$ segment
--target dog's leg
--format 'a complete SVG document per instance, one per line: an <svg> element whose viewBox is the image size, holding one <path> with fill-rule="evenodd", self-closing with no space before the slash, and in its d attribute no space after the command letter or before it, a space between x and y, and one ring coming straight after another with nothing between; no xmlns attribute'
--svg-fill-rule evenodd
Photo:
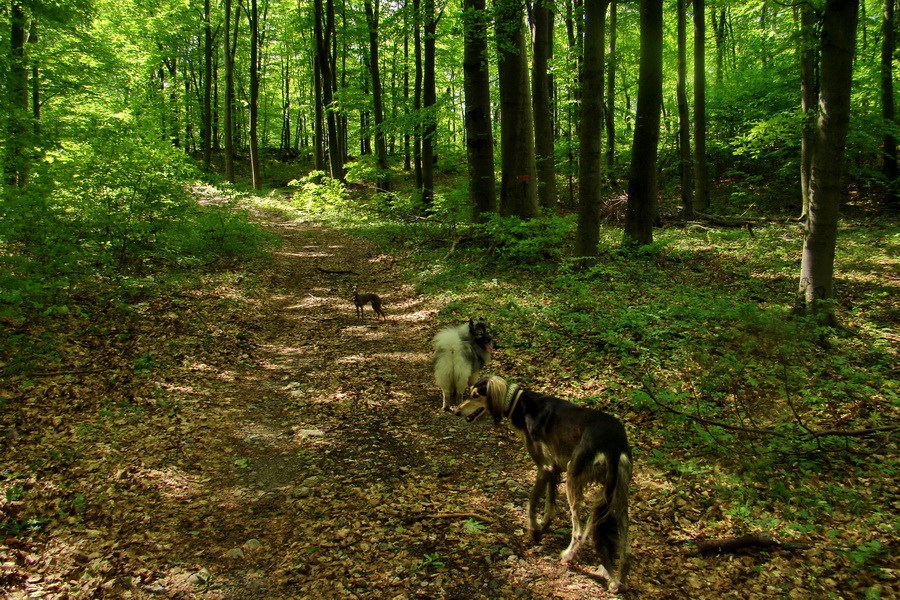
<svg viewBox="0 0 900 600"><path fill-rule="evenodd" d="M550 522L555 512L555 505L556 487L559 476L557 472L551 468L538 466L535 483L529 498L527 510L528 516L528 530L531 538L535 543L539 542ZM539 523L537 517L537 506L543 497L545 504L543 522Z"/></svg>
<svg viewBox="0 0 900 600"><path fill-rule="evenodd" d="M562 562L567 563L574 559L580 550L585 537L585 530L582 525L581 510L583 503L583 483L579 477L568 472L566 482L566 492L571 514L572 527L571 540L569 545L566 550L562 553L561 558Z"/></svg>
<svg viewBox="0 0 900 600"><path fill-rule="evenodd" d="M549 528L556 514L557 509L556 504L558 488L560 477L560 473L556 468L550 474L550 478L546 484L546 491L544 499L544 508L543 517L541 525L541 531L546 532Z"/></svg>

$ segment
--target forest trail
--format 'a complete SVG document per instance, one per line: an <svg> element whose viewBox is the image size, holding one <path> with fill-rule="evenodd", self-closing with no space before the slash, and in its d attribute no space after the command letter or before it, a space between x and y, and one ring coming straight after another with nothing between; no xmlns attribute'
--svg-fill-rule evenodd
<svg viewBox="0 0 900 600"><path fill-rule="evenodd" d="M606 595L601 582L577 568L565 570L556 558L567 542L566 532L549 536L542 548L527 544L523 529L525 500L533 476L531 465L517 439L509 431L482 423L473 426L439 410L441 393L432 382L429 343L437 328L434 301L418 296L394 268L392 257L380 255L370 243L310 223L286 222L270 226L281 238L252 358L235 361L233 372L209 373L206 399L182 448L185 471L195 473L194 491L185 491L169 510L182 532L166 551L172 565L158 583L167 595L188 598L431 598L582 598ZM388 320L376 321L369 306L364 321L357 320L350 297L357 282L361 291L381 294Z"/></svg>
<svg viewBox="0 0 900 600"><path fill-rule="evenodd" d="M0 597L6 599L168 598L189 600L374 599L378 600L577 599L609 597L602 581L592 574L597 558L589 547L568 569L558 560L569 539L568 510L560 497L557 527L534 546L525 535L525 504L535 471L518 438L507 427L494 427L485 419L472 425L442 411L430 364L431 339L438 328L439 300L416 294L394 261L369 242L314 223L264 220L264 226L282 239L270 263L246 286L240 280L135 303L127 321L74 333L69 341L73 365L40 375L9 401L17 410L0 413L0 447L4 452L5 525L38 523L0 540ZM770 597L785 589L803 590L803 561L822 560L820 551L756 553L708 558L688 555L691 540L734 533L712 490L682 486L670 473L651 472L639 455L654 445L642 423L647 414L622 415L638 457L631 499L633 564L624 598ZM387 321L376 321L370 306L358 321L351 298L354 285L383 297ZM508 332L498 331L498 352L486 372L508 374L512 361L503 348Z"/></svg>

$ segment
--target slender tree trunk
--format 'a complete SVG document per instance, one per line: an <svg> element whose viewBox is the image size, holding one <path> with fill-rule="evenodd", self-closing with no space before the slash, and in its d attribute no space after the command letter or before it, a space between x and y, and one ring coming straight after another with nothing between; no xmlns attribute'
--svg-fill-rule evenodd
<svg viewBox="0 0 900 600"><path fill-rule="evenodd" d="M335 113L333 102L334 94L334 75L330 52L333 27L333 13L330 0L326 0L329 4L323 11L323 0L314 0L316 51L316 58L321 78L321 87L327 127L329 168L329 175L335 179L344 179L341 141L338 134L337 117Z"/></svg>
<svg viewBox="0 0 900 600"><path fill-rule="evenodd" d="M627 206L623 241L624 245L650 245L653 240L652 229L657 201L657 159L660 117L662 102L662 39L663 33L662 0L640 0L640 34L641 42L638 91Z"/></svg>
<svg viewBox="0 0 900 600"><path fill-rule="evenodd" d="M7 127L6 156L4 168L7 185L22 187L26 185L30 171L31 163L30 153L32 125L30 115L28 80L25 46L27 39L27 17L24 10L24 3L20 0L12 0L10 8L10 59L7 77Z"/></svg>
<svg viewBox="0 0 900 600"><path fill-rule="evenodd" d="M708 168L706 154L706 132L707 128L706 109L706 37L705 12L705 0L693 0L694 18L694 125L693 129L694 145L694 209L701 211L708 211L710 206L708 176Z"/></svg>
<svg viewBox="0 0 900 600"><path fill-rule="evenodd" d="M726 23L726 5L722 5L717 16L716 12L711 12L711 19L716 47L716 84L722 84L724 77L724 62L726 34L727 30Z"/></svg>
<svg viewBox="0 0 900 600"><path fill-rule="evenodd" d="M615 130L615 82L617 62L616 46L617 38L617 0L611 0L609 11L609 39L606 82L606 107L604 112L606 121L606 168L611 182L615 177L614 169L615 165L615 145L616 141Z"/></svg>
<svg viewBox="0 0 900 600"><path fill-rule="evenodd" d="M799 8L800 12L800 53L801 111L804 117L801 133L801 170L800 174L802 206L801 219L805 219L808 215L810 200L810 190L813 154L816 132L816 116L818 93L818 88L816 77L815 20L812 7L806 3L801 3Z"/></svg>
<svg viewBox="0 0 900 600"><path fill-rule="evenodd" d="M319 171L326 171L324 129L324 110L322 94L322 78L318 60L314 60L312 68L314 77L314 101L315 105L314 142L314 153L315 169Z"/></svg>
<svg viewBox="0 0 900 600"><path fill-rule="evenodd" d="M849 125L852 73L859 2L855 0L828 0L825 6L822 25L821 78L816 143L813 161L809 212L804 222L805 236L802 258L798 308L817 317L823 323L834 325L836 321L833 304L833 275L846 137Z"/></svg>
<svg viewBox="0 0 900 600"><path fill-rule="evenodd" d="M556 178L553 121L551 106L551 75L549 71L549 62L552 57L554 12L551 4L545 0L534 0L531 13L533 22L533 60L532 91L535 134L535 144L537 156L538 194L540 206L553 210L556 205Z"/></svg>
<svg viewBox="0 0 900 600"><path fill-rule="evenodd" d="M372 83L375 126L375 151L380 171L380 177L378 183L379 189L385 192L390 192L390 176L387 157L387 149L384 130L384 120L382 100L382 91L379 64L378 41L378 0L373 9L372 0L365 0L365 8L369 30L370 52L370 68Z"/></svg>
<svg viewBox="0 0 900 600"><path fill-rule="evenodd" d="M582 78L582 99L580 137L579 180L579 210L575 254L582 257L596 257L599 238L599 228L602 186L602 149L601 144L603 117L604 58L605 44L605 22L608 0L584 0L584 50Z"/></svg>
<svg viewBox="0 0 900 600"><path fill-rule="evenodd" d="M515 215L524 218L535 218L538 213L533 119L526 51L522 6L514 0L499 0L495 6L497 12L495 24L498 49L498 65L501 117L501 168L500 213L505 216Z"/></svg>
<svg viewBox="0 0 900 600"><path fill-rule="evenodd" d="M226 181L235 183L234 156L234 78L233 74L234 64L234 55L232 47L231 28L231 14L232 0L224 0L224 8L223 63L225 83L223 114L224 160ZM237 31L237 18L234 26Z"/></svg>
<svg viewBox="0 0 900 600"><path fill-rule="evenodd" d="M32 133L37 141L40 135L41 101L40 68L38 58L32 59L31 78L31 116L33 124ZM37 19L31 18L30 32L28 38L28 43L34 45L38 43Z"/></svg>
<svg viewBox="0 0 900 600"><path fill-rule="evenodd" d="M898 168L897 141L892 133L892 129L895 125L895 112L893 82L893 57L895 49L895 37L894 0L884 0L882 29L881 71L882 115L885 122L885 132L883 142L883 166L882 170L886 180L886 191L885 204L888 209L895 210L900 209L900 196L897 189Z"/></svg>
<svg viewBox="0 0 900 600"><path fill-rule="evenodd" d="M404 98L404 109L408 110L410 101L409 84L409 38L408 34L404 34L404 47L403 76ZM412 169L411 154L411 137L408 129L406 129L403 136L404 150L404 170L408 172Z"/></svg>
<svg viewBox="0 0 900 600"><path fill-rule="evenodd" d="M203 94L202 135L203 159L205 169L209 171L211 167L212 145L212 83L214 44L211 23L210 0L204 0L204 61Z"/></svg>
<svg viewBox="0 0 900 600"><path fill-rule="evenodd" d="M413 145L413 157L416 187L423 194L424 188L422 166L422 123L421 119L422 111L422 84L423 80L420 5L420 0L413 0L414 26L414 58L415 66L413 107L416 118Z"/></svg>
<svg viewBox="0 0 900 600"><path fill-rule="evenodd" d="M259 56L259 21L258 0L250 0L249 24L250 32L250 69L249 86L250 90L248 102L249 114L249 132L251 175L251 183L254 190L261 190L262 186L258 134L259 106L258 102L259 92L260 61Z"/></svg>
<svg viewBox="0 0 900 600"><path fill-rule="evenodd" d="M463 11L465 42L463 64L464 77L466 141L470 196L472 204L474 221L483 221L487 214L496 212L497 206L490 95L490 80L488 66L487 30L489 17L487 13L485 0L464 0Z"/></svg>
<svg viewBox="0 0 900 600"><path fill-rule="evenodd" d="M434 175L435 151L437 140L436 90L435 73L435 63L436 31L437 23L434 0L424 0L424 34L423 97L423 105L424 117L422 143L422 200L426 208L430 207L433 200L434 190Z"/></svg>
<svg viewBox="0 0 900 600"><path fill-rule="evenodd" d="M677 0L677 74L676 91L679 120L679 133L680 181L683 215L686 220L692 218L694 213L693 198L693 162L691 158L690 139L690 124L686 84L687 69L686 52L687 39L686 24L686 0Z"/></svg>

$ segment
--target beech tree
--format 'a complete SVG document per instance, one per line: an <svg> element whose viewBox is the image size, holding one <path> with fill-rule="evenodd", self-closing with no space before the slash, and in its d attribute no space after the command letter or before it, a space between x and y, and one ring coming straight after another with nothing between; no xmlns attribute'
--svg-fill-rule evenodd
<svg viewBox="0 0 900 600"><path fill-rule="evenodd" d="M532 91L535 133L536 167L538 178L538 194L540 206L549 209L556 208L556 177L553 126L553 117L551 109L551 98L552 76L549 69L549 63L553 55L553 26L555 14L552 3L547 0L535 0L531 7L533 51L532 72Z"/></svg>
<svg viewBox="0 0 900 600"><path fill-rule="evenodd" d="M496 212L496 186L494 169L493 138L491 122L490 87L487 35L488 17L485 0L465 0L463 13L465 42L463 64L466 108L465 117L467 160L469 179L469 191L473 209L473 218L481 221L486 213Z"/></svg>
<svg viewBox="0 0 900 600"><path fill-rule="evenodd" d="M897 141L893 132L895 125L895 116L893 78L893 65L895 48L895 29L894 6L895 0L885 0L883 8L882 29L881 64L881 92L882 114L885 124L885 132L883 138L883 162L882 169L886 182L886 190L885 203L888 208L893 209L900 208L900 196L897 189L898 170Z"/></svg>
<svg viewBox="0 0 900 600"><path fill-rule="evenodd" d="M640 0L640 26L641 52L637 102L625 224L623 241L625 245L649 245L653 240L652 229L657 205L657 159L660 117L662 105L662 57L663 19L662 0Z"/></svg>
<svg viewBox="0 0 900 600"><path fill-rule="evenodd" d="M803 223L805 232L801 268L798 310L814 315L826 324L834 324L836 319L832 302L834 296L833 281L834 263L841 194L845 144L850 118L850 104L853 61L856 41L856 28L859 4L858 0L827 0L822 19L820 74L819 111L812 164L809 208Z"/></svg>
<svg viewBox="0 0 900 600"><path fill-rule="evenodd" d="M524 30L524 20L522 6L515 0L498 0L495 4L495 23L497 44L501 119L501 160L500 213L505 216L513 215L525 218L537 217L538 211L537 184L536 171L534 130Z"/></svg>
<svg viewBox="0 0 900 600"><path fill-rule="evenodd" d="M599 237L602 171L602 154L601 141L603 117L603 63L605 39L605 16L609 0L584 0L584 51L582 77L582 101L580 134L578 230L576 240L576 256L596 256Z"/></svg>
<svg viewBox="0 0 900 600"><path fill-rule="evenodd" d="M372 90L375 126L375 152L381 173L381 177L377 183L379 189L386 192L390 192L390 174L388 165L387 150L384 128L384 117L382 95L382 87L379 64L378 37L378 22L379 2L376 0L374 7L371 0L365 0L365 7L370 41L369 54L370 71L372 82Z"/></svg>
<svg viewBox="0 0 900 600"><path fill-rule="evenodd" d="M705 0L693 0L694 48L694 106L693 139L694 144L693 159L694 173L693 182L693 197L694 209L701 211L707 211L710 205L708 183L708 168L706 154L706 131L707 127L706 112L706 37L705 14Z"/></svg>

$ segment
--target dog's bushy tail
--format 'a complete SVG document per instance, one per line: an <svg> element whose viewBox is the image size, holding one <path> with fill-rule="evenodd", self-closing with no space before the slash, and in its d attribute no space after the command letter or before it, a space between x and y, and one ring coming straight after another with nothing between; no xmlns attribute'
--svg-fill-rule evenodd
<svg viewBox="0 0 900 600"><path fill-rule="evenodd" d="M462 394L465 390L471 370L471 365L466 353L466 341L463 336L468 332L467 325L465 331L461 327L442 330L435 337L433 341L434 353L435 379L438 386L451 396Z"/></svg>
<svg viewBox="0 0 900 600"><path fill-rule="evenodd" d="M593 539L596 550L602 558L602 562L608 569L617 562L619 569L624 569L628 547L628 535L629 521L628 510L629 490L632 472L631 458L624 452L618 456L606 457L607 469L603 495L593 507L592 521L593 527Z"/></svg>

